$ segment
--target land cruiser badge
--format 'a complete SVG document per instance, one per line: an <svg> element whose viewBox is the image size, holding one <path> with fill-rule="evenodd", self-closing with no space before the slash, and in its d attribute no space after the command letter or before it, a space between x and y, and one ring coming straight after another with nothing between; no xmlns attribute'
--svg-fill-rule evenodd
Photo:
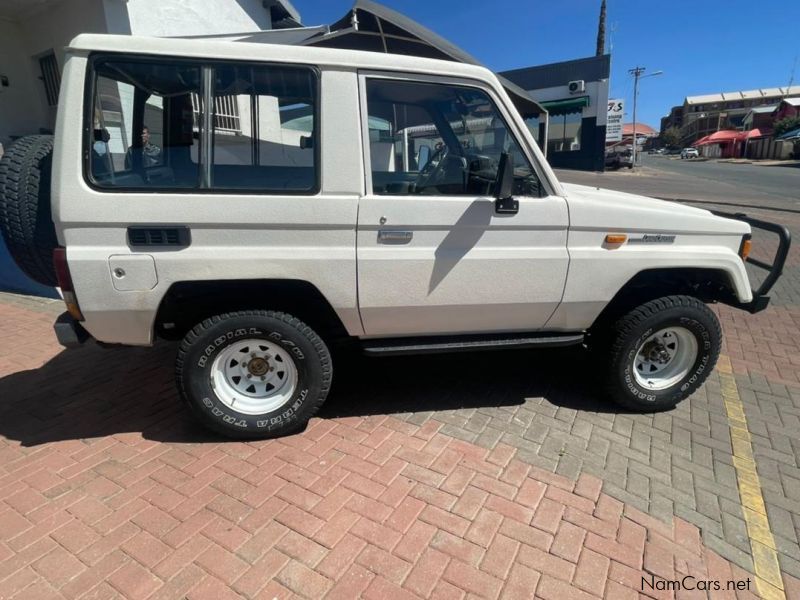
<svg viewBox="0 0 800 600"><path fill-rule="evenodd" d="M629 239L629 243L664 243L669 244L674 243L676 236L674 235L652 234L646 234L639 238L633 238Z"/></svg>

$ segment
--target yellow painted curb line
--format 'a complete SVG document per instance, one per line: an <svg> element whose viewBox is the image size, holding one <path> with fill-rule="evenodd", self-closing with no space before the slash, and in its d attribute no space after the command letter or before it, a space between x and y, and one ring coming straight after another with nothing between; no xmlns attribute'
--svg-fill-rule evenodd
<svg viewBox="0 0 800 600"><path fill-rule="evenodd" d="M754 565L756 586L761 597L768 600L786 600L774 537L770 528L760 483L755 464L751 440L743 405L738 392L729 357L721 354L717 367L720 377L722 395L728 417L733 453L733 460L737 476L738 487L752 552Z"/></svg>

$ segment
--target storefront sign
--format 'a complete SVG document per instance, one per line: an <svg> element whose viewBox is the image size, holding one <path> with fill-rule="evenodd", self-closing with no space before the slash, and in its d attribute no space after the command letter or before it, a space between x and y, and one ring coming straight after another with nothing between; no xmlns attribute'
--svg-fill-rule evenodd
<svg viewBox="0 0 800 600"><path fill-rule="evenodd" d="M610 99L608 102L606 138L606 142L618 142L622 141L623 128L624 100L620 99Z"/></svg>

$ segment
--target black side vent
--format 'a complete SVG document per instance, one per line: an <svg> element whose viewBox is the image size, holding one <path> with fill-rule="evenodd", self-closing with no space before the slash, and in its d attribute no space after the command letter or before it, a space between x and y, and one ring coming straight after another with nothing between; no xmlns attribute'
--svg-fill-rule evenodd
<svg viewBox="0 0 800 600"><path fill-rule="evenodd" d="M169 247L184 247L188 246L190 242L189 229L184 227L163 228L157 227L128 227L128 238L130 246Z"/></svg>

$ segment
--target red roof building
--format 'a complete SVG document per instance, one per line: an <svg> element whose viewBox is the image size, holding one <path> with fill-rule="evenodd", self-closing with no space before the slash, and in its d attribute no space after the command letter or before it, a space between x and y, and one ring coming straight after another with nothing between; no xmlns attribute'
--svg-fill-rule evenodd
<svg viewBox="0 0 800 600"><path fill-rule="evenodd" d="M652 137L658 136L658 131L657 131L648 125L643 123L636 123L636 132L637 136ZM628 136L632 137L634 129L633 127L633 123L625 123L623 126L623 136Z"/></svg>
<svg viewBox="0 0 800 600"><path fill-rule="evenodd" d="M636 135L640 146L650 139L657 137L660 133L648 125L643 123L636 123ZM608 144L607 148L622 146L622 147L631 146L633 142L633 123L623 123L622 140L619 142Z"/></svg>

